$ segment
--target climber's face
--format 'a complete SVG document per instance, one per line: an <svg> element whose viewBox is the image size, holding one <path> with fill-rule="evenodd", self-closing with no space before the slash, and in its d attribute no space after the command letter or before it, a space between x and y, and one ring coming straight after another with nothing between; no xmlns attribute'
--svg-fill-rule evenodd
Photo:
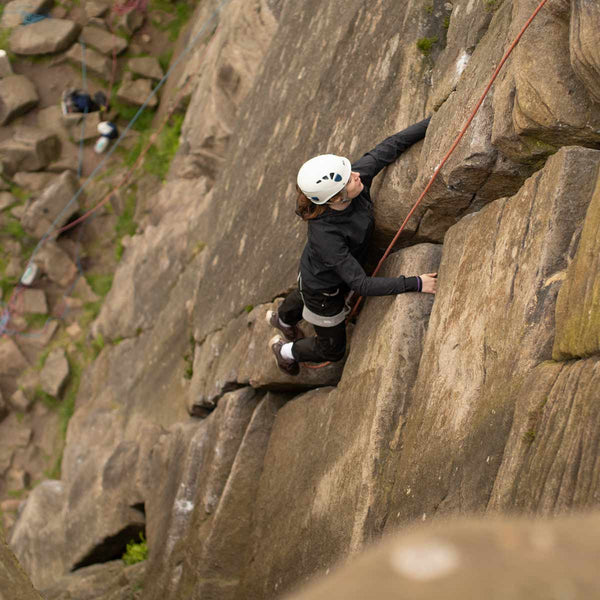
<svg viewBox="0 0 600 600"><path fill-rule="evenodd" d="M350 200L358 196L362 190L363 190L364 186L361 180L358 172L351 172L350 178L345 188L348 200Z"/></svg>

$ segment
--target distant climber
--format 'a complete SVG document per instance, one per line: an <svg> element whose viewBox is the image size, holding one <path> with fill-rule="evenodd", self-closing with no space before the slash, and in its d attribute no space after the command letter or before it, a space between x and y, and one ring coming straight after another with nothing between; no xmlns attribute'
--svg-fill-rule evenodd
<svg viewBox="0 0 600 600"><path fill-rule="evenodd" d="M338 361L344 357L346 345L345 318L349 310L346 304L346 297L350 290L361 296L392 295L410 291L436 294L437 274L431 273L410 277L368 277L362 266L374 225L373 203L370 194L371 181L382 169L393 162L406 150L424 137L430 119L426 119L387 138L351 165L347 158L330 154L316 156L302 165L297 176L297 214L308 223L308 239L301 257L297 289L290 293L277 310L267 312L267 321L284 335L285 341L279 335L271 339L269 345L281 370L289 375L298 375L300 362ZM303 319L315 327L316 336L307 339L297 325Z"/></svg>
<svg viewBox="0 0 600 600"><path fill-rule="evenodd" d="M119 135L117 126L113 123L109 121L103 121L98 124L97 129L100 135L94 147L95 152L99 154L104 152L112 139L116 139Z"/></svg>
<svg viewBox="0 0 600 600"><path fill-rule="evenodd" d="M106 95L100 91L95 93L93 98L86 92L73 88L69 88L63 92L61 100L61 107L64 115L72 113L88 113L107 110L108 104Z"/></svg>

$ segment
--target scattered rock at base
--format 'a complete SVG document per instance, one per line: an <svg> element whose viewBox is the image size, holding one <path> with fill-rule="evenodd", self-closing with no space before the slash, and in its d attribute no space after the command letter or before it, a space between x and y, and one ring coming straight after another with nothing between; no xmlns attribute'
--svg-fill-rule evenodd
<svg viewBox="0 0 600 600"><path fill-rule="evenodd" d="M14 74L9 58L5 50L0 49L0 78L4 78Z"/></svg>
<svg viewBox="0 0 600 600"><path fill-rule="evenodd" d="M138 79L134 81L123 81L123 82L117 93L117 97L119 100L135 106L142 106L152 91L152 81L148 79ZM154 108L158 105L156 94L149 99L147 106Z"/></svg>
<svg viewBox="0 0 600 600"><path fill-rule="evenodd" d="M37 171L43 169L59 154L60 144L56 134L39 128L21 125L15 128L13 138L0 144L0 155L8 173L14 173L18 171Z"/></svg>
<svg viewBox="0 0 600 600"><path fill-rule="evenodd" d="M12 409L18 412L26 413L31 407L34 401L28 397L23 390L19 389L12 395L9 402Z"/></svg>
<svg viewBox="0 0 600 600"><path fill-rule="evenodd" d="M11 75L0 80L0 126L3 126L13 119L24 114L37 105L39 98L34 84L24 75Z"/></svg>
<svg viewBox="0 0 600 600"><path fill-rule="evenodd" d="M99 137L98 126L102 119L99 111L95 111L87 114L79 113L69 114L63 117L63 122L68 130L71 141L78 144L82 138L85 141Z"/></svg>
<svg viewBox="0 0 600 600"><path fill-rule="evenodd" d="M20 290L19 302L20 312L27 314L48 314L48 306L44 290L38 289L24 288Z"/></svg>
<svg viewBox="0 0 600 600"><path fill-rule="evenodd" d="M6 337L0 340L0 376L5 375L10 375L14 376L19 374L23 369L27 368L28 365L27 361L14 341L10 337Z"/></svg>
<svg viewBox="0 0 600 600"><path fill-rule="evenodd" d="M9 192L5 191L6 192L0 192L0 210L7 208L13 204L17 201L15 197Z"/></svg>
<svg viewBox="0 0 600 600"><path fill-rule="evenodd" d="M83 48L82 44L76 43L69 50L66 55L67 59L74 63L77 68L81 68L82 63L85 60L86 69L93 74L108 80L111 76L111 62L108 57L90 47Z"/></svg>
<svg viewBox="0 0 600 600"><path fill-rule="evenodd" d="M4 28L14 28L22 23L24 14L30 13L33 14L46 14L48 10L52 7L53 0L14 0L11 2L7 3L2 14L0 25Z"/></svg>
<svg viewBox="0 0 600 600"><path fill-rule="evenodd" d="M25 230L40 239L48 230L52 224L59 229L80 209L78 200L72 201L79 187L78 180L72 172L66 170L57 180L46 189L40 197L27 207L26 212L21 220L22 225Z"/></svg>
<svg viewBox="0 0 600 600"><path fill-rule="evenodd" d="M104 30L94 26L85 26L81 32L80 41L94 48L104 54L112 54L114 50L117 55L123 52L127 47L127 41L120 37L112 34Z"/></svg>
<svg viewBox="0 0 600 600"><path fill-rule="evenodd" d="M17 172L12 178L13 182L20 187L30 192L35 193L40 192L57 179L56 173L42 172Z"/></svg>
<svg viewBox="0 0 600 600"><path fill-rule="evenodd" d="M36 263L49 278L60 286L65 287L73 280L77 273L77 268L66 252L61 249L55 242L46 242L37 253L35 259Z"/></svg>
<svg viewBox="0 0 600 600"><path fill-rule="evenodd" d="M109 9L109 5L107 3L101 2L94 0L88 0L85 4L84 10L88 19L97 18L101 18L105 16Z"/></svg>
<svg viewBox="0 0 600 600"><path fill-rule="evenodd" d="M16 54L22 55L54 54L68 49L77 37L81 26L71 20L47 18L40 21L24 26L17 27L12 33L9 39L10 50Z"/></svg>
<svg viewBox="0 0 600 600"><path fill-rule="evenodd" d="M43 390L48 394L55 397L59 396L64 386L69 375L69 366L66 354L63 349L57 349L50 353L46 360L40 376L40 382Z"/></svg>
<svg viewBox="0 0 600 600"><path fill-rule="evenodd" d="M158 61L155 57L150 56L146 57L131 58L128 62L128 68L135 74L147 79L161 80L164 75L163 71Z"/></svg>

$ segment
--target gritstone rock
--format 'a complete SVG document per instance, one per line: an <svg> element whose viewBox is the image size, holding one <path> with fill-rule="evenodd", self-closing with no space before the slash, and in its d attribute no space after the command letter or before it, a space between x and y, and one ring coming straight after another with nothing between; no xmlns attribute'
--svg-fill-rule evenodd
<svg viewBox="0 0 600 600"><path fill-rule="evenodd" d="M21 25L24 16L28 14L46 14L48 10L52 7L53 0L13 0L5 5L2 15L1 24L3 28L13 28Z"/></svg>
<svg viewBox="0 0 600 600"><path fill-rule="evenodd" d="M58 139L55 133L38 128L21 125L15 128L13 138L0 144L0 154L8 172L13 173L19 171L36 171L44 168L58 155L60 146Z"/></svg>
<svg viewBox="0 0 600 600"><path fill-rule="evenodd" d="M585 85L588 91L596 102L600 102L600 44L598 44L598 31L600 31L600 7L598 3L585 0L573 0L572 5L572 14L570 24L570 57L573 70Z"/></svg>
<svg viewBox="0 0 600 600"><path fill-rule="evenodd" d="M144 78L158 80L162 79L164 74L158 60L154 57L140 57L138 58L133 58L128 61L128 67L133 73Z"/></svg>
<svg viewBox="0 0 600 600"><path fill-rule="evenodd" d="M54 54L67 49L77 37L80 27L76 22L60 19L47 18L40 21L16 28L11 34L9 41L10 50L16 54L23 55Z"/></svg>
<svg viewBox="0 0 600 600"><path fill-rule="evenodd" d="M14 341L9 337L4 336L0 341L0 377L6 375L11 375L15 376L29 365L23 355Z"/></svg>
<svg viewBox="0 0 600 600"><path fill-rule="evenodd" d="M45 392L54 397L59 397L69 375L69 365L65 351L62 349L57 349L50 353L45 362L40 376L40 380L42 388Z"/></svg>
<svg viewBox="0 0 600 600"><path fill-rule="evenodd" d="M20 290L19 294L20 310L25 314L37 313L38 314L48 314L48 305L46 299L46 293L40 289L25 288Z"/></svg>
<svg viewBox="0 0 600 600"><path fill-rule="evenodd" d="M15 184L33 193L39 193L57 179L57 175L53 173L43 172L17 172L12 178Z"/></svg>
<svg viewBox="0 0 600 600"><path fill-rule="evenodd" d="M8 207L17 202L17 199L9 192L0 192L0 211Z"/></svg>
<svg viewBox="0 0 600 600"><path fill-rule="evenodd" d="M0 593L3 599L10 600L42 600L41 596L34 588L30 580L6 543L2 529L0 527L0 579L3 583Z"/></svg>
<svg viewBox="0 0 600 600"><path fill-rule="evenodd" d="M93 18L104 17L108 11L110 7L107 3L94 0L87 0L84 7L87 18Z"/></svg>
<svg viewBox="0 0 600 600"><path fill-rule="evenodd" d="M149 95L152 91L152 81L148 79L138 79L133 81L123 81L123 82L117 93L117 98L122 101L137 106L141 106L146 100ZM150 98L147 105L151 108L156 107L158 103L157 96L155 95Z"/></svg>
<svg viewBox="0 0 600 600"><path fill-rule="evenodd" d="M9 58L5 50L0 49L0 78L4 78L14 74L10 62Z"/></svg>
<svg viewBox="0 0 600 600"><path fill-rule="evenodd" d="M85 60L86 69L92 73L104 79L109 80L111 76L111 60L106 56L89 47L84 50L82 44L76 43L69 50L65 56L80 69L84 60Z"/></svg>
<svg viewBox="0 0 600 600"><path fill-rule="evenodd" d="M37 105L39 98L34 85L25 75L11 75L0 80L0 126L6 125L10 120L27 112L32 108Z"/></svg>
<svg viewBox="0 0 600 600"><path fill-rule="evenodd" d="M24 413L27 412L33 403L33 400L28 397L22 390L17 390L11 397L9 401L11 408L16 411Z"/></svg>
<svg viewBox="0 0 600 600"><path fill-rule="evenodd" d="M97 27L88 26L83 28L80 38L80 40L86 44L95 48L100 52L107 55L112 54L114 50L118 55L127 48L127 41L122 38Z"/></svg>

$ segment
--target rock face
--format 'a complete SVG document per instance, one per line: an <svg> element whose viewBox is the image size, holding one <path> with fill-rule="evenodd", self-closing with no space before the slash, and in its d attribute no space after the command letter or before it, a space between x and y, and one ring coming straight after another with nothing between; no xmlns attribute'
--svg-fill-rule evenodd
<svg viewBox="0 0 600 600"><path fill-rule="evenodd" d="M6 544L3 533L0 531L0 581L2 581L2 588L0 591L0 598L3 600L41 600L41 596L36 591L33 587L30 580L25 573Z"/></svg>
<svg viewBox="0 0 600 600"><path fill-rule="evenodd" d="M79 68L81 68L81 63L85 61L86 68L92 73L109 81L111 74L111 62L108 57L96 51L92 48L84 48L83 45L76 43L68 50L66 57Z"/></svg>
<svg viewBox="0 0 600 600"><path fill-rule="evenodd" d="M9 47L13 53L23 55L54 54L67 49L76 38L80 30L79 25L74 22L62 19L45 18L45 19L14 29L9 40Z"/></svg>
<svg viewBox="0 0 600 600"><path fill-rule="evenodd" d="M582 535L576 540L585 555L579 564L574 534L581 522L524 525L486 522L433 533L437 544L416 523L449 516L507 512L551 515L599 506L597 398L599 367L597 286L600 144L595 35L596 4L582 0L549 2L519 44L474 121L383 268L383 275L439 273L437 296L412 293L367 300L354 326L346 362L324 371L286 378L274 368L263 314L293 287L307 226L293 216L294 181L298 166L315 153L334 152L356 158L388 135L434 112L426 138L375 179L376 245L388 241L452 143L504 51L538 3L534 0L488 2L407 0L399 11L380 1L255 0L230 4L173 77L161 101L163 111L180 87L191 101L167 184L145 199L138 232L128 240L111 288L90 333L108 342L83 377L68 432L59 486L34 488L14 529L11 547L36 582L65 598L82 583L103 579L98 563L117 559L127 542L145 530L150 552L144 591L149 600L278 598L383 535L410 524L416 536L379 562L378 578L361 597L393 591L413 597L448 584L467 598L494 585L501 570L503 582L539 576L539 589L524 588L531 597L565 574L569 593L597 575L567 579L597 551ZM14 455L36 437L34 429L9 412L1 423L0 472L21 486L28 473ZM66 282L76 271L58 243L37 254L49 279ZM218 5L214 0L200 3L186 39L192 39ZM573 548L548 576L539 559L563 550ZM19 364L19 346L2 340L0 354ZM4 383L7 363L0 359L0 384L6 404L16 391ZM449 575L422 583L440 563ZM482 565L469 577L462 571L470 564ZM52 522L40 524L41 515L52 513ZM106 566L105 589L114 573ZM59 121L45 108L44 119Z"/></svg>
<svg viewBox="0 0 600 600"><path fill-rule="evenodd" d="M0 144L0 154L7 173L13 173L19 171L36 171L47 167L59 152L59 143L57 137L54 133L33 127L20 125L16 128L12 139Z"/></svg>
<svg viewBox="0 0 600 600"><path fill-rule="evenodd" d="M82 29L80 40L87 45L91 46L103 54L108 55L113 53L114 50L118 55L127 48L127 44L126 40L97 27L87 26Z"/></svg>
<svg viewBox="0 0 600 600"><path fill-rule="evenodd" d="M28 13L46 14L53 4L51 0L12 0L5 5L2 15L1 23L2 27L9 28L15 27L21 24L24 16Z"/></svg>

